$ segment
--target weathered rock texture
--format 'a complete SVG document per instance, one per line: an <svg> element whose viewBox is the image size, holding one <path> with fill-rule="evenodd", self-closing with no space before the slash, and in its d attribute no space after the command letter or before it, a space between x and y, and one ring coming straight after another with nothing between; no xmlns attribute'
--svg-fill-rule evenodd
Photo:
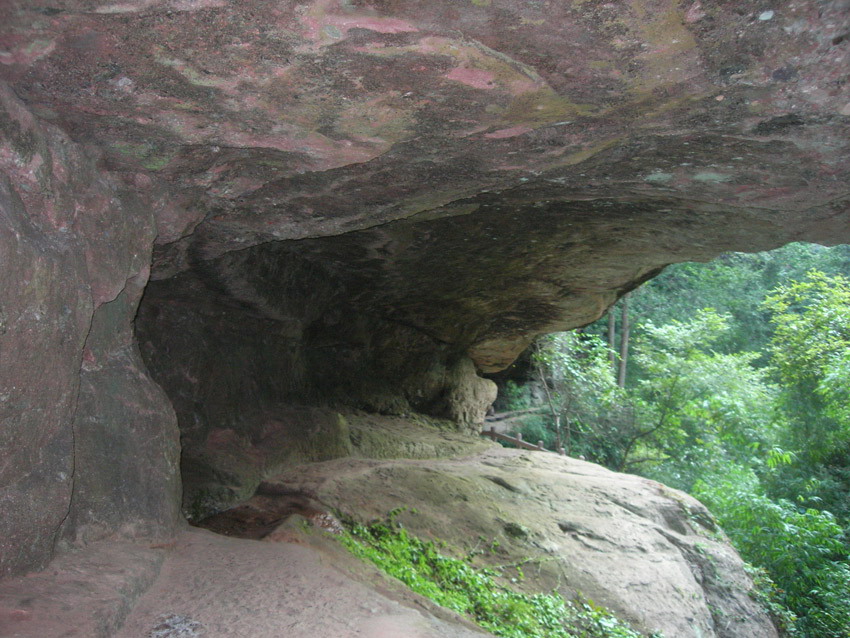
<svg viewBox="0 0 850 638"><path fill-rule="evenodd" d="M288 530L285 543L260 543L218 536L196 530L181 537L164 567L162 576L129 617L125 626L114 638L136 638L163 624L163 619L177 615L172 610L179 609L181 617L198 626L195 636L276 638L282 634L310 638L324 638L328 636L361 636L373 638L484 638L489 635L448 610L440 608L396 583L390 583L356 561L341 548L321 539L311 539L299 528Z"/></svg>
<svg viewBox="0 0 850 638"><path fill-rule="evenodd" d="M56 127L39 121L4 87L0 87L0 242L0 417L2 421L0 456L0 575L43 565L60 539L92 539L118 532L170 533L179 516L176 500L179 493L177 430L173 411L162 391L146 375L133 337L132 320L149 271L150 252L155 230L153 216L113 179L98 172L92 159Z"/></svg>
<svg viewBox="0 0 850 638"><path fill-rule="evenodd" d="M83 551L65 553L51 563L50 568L38 573L0 581L0 635L9 638L110 638L120 628L139 597L155 582L166 557L166 548L102 540L91 544Z"/></svg>
<svg viewBox="0 0 850 638"><path fill-rule="evenodd" d="M417 535L444 539L458 551L478 553L484 565L521 566L521 573L510 567L501 571L506 579L515 576L517 586L532 592L559 590L567 599L579 595L611 608L647 634L657 630L676 638L765 638L777 636L773 626L749 594L752 586L736 554L728 547L705 508L693 498L655 482L632 476L612 473L592 464L548 453L516 451L496 447L476 455L437 460L392 460L340 459L296 468L261 484L258 495L233 512L217 516L207 524L226 533L274 539L282 535L274 530L281 519L294 512L320 521L312 508L324 506L364 521L384 518L390 509L416 506L399 517L405 528ZM495 540L499 549L488 549Z"/></svg>
<svg viewBox="0 0 850 638"><path fill-rule="evenodd" d="M0 80L4 81L2 118L0 371L3 424L0 484L4 500L1 573L43 564L60 535L72 540L116 531L166 529L174 522L177 485L173 412L140 363L130 325L150 273L136 326L150 373L172 400L190 457L197 461L208 441L248 441L243 450L260 447L266 423L272 433L302 426L291 412L319 404L397 413L418 410L469 425L480 419L494 389L476 373L505 367L537 333L589 323L621 294L673 261L709 258L720 251L766 249L791 240L846 241L849 236L850 7L845 0L762 1L686 0L547 1L279 0L6 0L0 4ZM199 474L216 475L220 465L200 463Z"/></svg>
<svg viewBox="0 0 850 638"><path fill-rule="evenodd" d="M267 638L294 636L301 638L351 637L388 638L482 638L490 636L449 610L441 608L367 566L332 541L295 525L279 530L275 543L229 538L201 530L184 531L168 544L154 548L127 543L95 543L81 554L62 556L43 574L0 582L0 635L11 638Z"/></svg>
<svg viewBox="0 0 850 638"><path fill-rule="evenodd" d="M660 629L670 638L777 638L774 628L749 595L752 584L703 506L687 495L642 478L612 473L592 464L547 453L507 450L461 433L442 431L399 418L350 415L351 457L297 466L263 483L255 497L200 524L229 538L198 530L183 533L164 544L93 543L84 551L62 557L42 574L0 582L0 634L22 638L180 636L278 638L283 633L304 638L331 636L469 638L482 635L469 621L407 590L402 584L355 558L336 541L340 526L330 508L363 521L384 518L390 508L415 506L399 518L414 535L446 539L450 552L474 554L483 566L496 566L504 582L529 592L558 590L568 598L577 595L605 605L647 632Z"/></svg>

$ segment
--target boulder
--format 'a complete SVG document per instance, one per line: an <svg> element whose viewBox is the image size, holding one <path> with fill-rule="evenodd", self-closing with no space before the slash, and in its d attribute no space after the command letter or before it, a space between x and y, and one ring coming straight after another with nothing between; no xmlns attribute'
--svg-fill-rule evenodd
<svg viewBox="0 0 850 638"><path fill-rule="evenodd" d="M483 452L452 458L420 460L341 459L295 468L262 483L256 496L238 508L209 520L205 525L232 535L249 536L259 528L259 537L273 540L277 534L267 523L298 513L315 520L321 507L364 522L385 518L391 510L403 509L397 520L413 535L446 541L450 552L476 555L482 566L496 567L505 581L527 592L559 592L568 599L590 600L607 607L645 633L660 632L666 636L716 638L764 638L778 636L773 624L751 596L752 585L739 558L702 504L688 495L643 478L611 472L592 464L551 453L509 450L495 446Z"/></svg>

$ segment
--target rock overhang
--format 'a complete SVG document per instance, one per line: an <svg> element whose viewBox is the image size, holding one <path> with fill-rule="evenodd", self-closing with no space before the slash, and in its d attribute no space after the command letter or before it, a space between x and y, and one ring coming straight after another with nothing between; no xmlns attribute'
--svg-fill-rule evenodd
<svg viewBox="0 0 850 638"><path fill-rule="evenodd" d="M472 356L482 371L507 365L536 333L579 326L596 318L621 294L671 262L709 258L722 250L763 250L791 240L842 242L850 235L848 216L850 20L845 1L784 3L635 0L616 2L437 2L329 0L302 2L196 0L72 0L54 3L9 2L0 36L2 74L35 113L99 152L102 169L116 174L156 213L158 232L151 277L161 281L192 270L238 281L228 254L261 250L260 264L274 251L308 260L338 283L347 304L411 326ZM250 272L252 307L262 313L274 304L274 286L255 284L261 272ZM250 270L253 260L242 257L237 264Z"/></svg>
<svg viewBox="0 0 850 638"><path fill-rule="evenodd" d="M763 250L797 239L837 244L850 238L850 63L849 1L598 0L488 0L417 2L409 0L8 0L0 3L0 237L0 412L2 431L0 498L13 506L0 523L0 575L42 567L59 547L109 536L167 535L180 524L178 458L182 453L184 505L215 509L250 495L262 477L288 466L348 454L351 410L446 417L474 431L494 397L495 386L477 373L502 368L537 334L587 324L627 291L671 262L709 258L724 250Z"/></svg>

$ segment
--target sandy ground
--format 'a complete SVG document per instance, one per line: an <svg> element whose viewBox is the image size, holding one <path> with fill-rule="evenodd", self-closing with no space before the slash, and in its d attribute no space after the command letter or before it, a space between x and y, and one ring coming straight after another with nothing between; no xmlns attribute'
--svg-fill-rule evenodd
<svg viewBox="0 0 850 638"><path fill-rule="evenodd" d="M329 638L333 637L392 638L475 638L485 634L448 624L388 589L376 591L334 564L336 556L303 544L265 542L229 538L201 530L192 530L179 537L155 584L139 601L116 638L137 638L151 636L162 638L201 636L212 638Z"/></svg>
<svg viewBox="0 0 850 638"><path fill-rule="evenodd" d="M96 544L87 550L56 561L48 571L3 582L0 588L0 635L4 638L196 638L480 638L487 635L381 576L376 570L357 561L319 531L302 532L292 529L272 535L280 543L230 538L199 529L188 529L165 547L150 548L124 544Z"/></svg>

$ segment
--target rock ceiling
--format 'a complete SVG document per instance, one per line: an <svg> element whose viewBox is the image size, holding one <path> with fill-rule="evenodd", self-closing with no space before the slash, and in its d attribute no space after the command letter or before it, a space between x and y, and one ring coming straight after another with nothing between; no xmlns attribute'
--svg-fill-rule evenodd
<svg viewBox="0 0 850 638"><path fill-rule="evenodd" d="M724 250L759 250L797 239L833 243L850 239L850 5L847 1L533 0L374 0L115 0L4 1L0 26L0 74L37 116L58 126L99 157L100 169L114 173L155 214L158 231L151 279L166 280L183 271L216 270L219 257L280 241L281 251L308 259L342 284L352 302L467 351L482 370L495 370L509 363L534 334L589 323L621 294L670 262L708 258ZM236 299L249 295L260 310L274 303L244 281L260 276L245 258L245 273L223 272Z"/></svg>

